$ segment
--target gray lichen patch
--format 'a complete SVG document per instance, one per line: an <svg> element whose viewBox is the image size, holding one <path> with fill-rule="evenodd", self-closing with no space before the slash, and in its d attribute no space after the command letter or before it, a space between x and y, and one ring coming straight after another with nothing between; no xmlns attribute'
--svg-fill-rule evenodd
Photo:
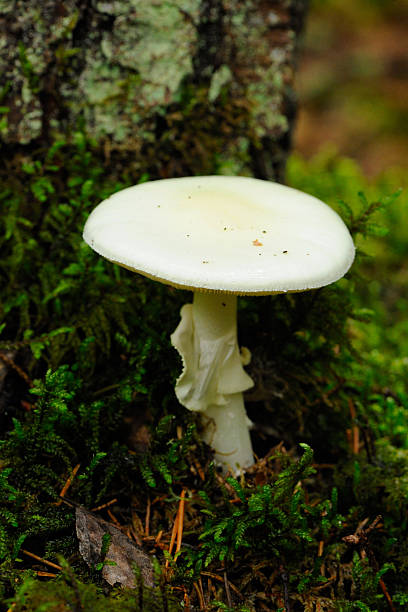
<svg viewBox="0 0 408 612"><path fill-rule="evenodd" d="M266 15L262 9L253 10L253 3L245 0L231 0L231 16L229 20L229 35L236 54L235 71L235 83L239 85L245 89L245 98L251 109L251 123L254 136L258 140L273 133L282 135L289 127L284 116L284 99L289 82L283 76L287 67L293 65L294 48L290 28L286 27L276 35L274 26L283 20L275 13L271 23L269 10Z"/></svg>
<svg viewBox="0 0 408 612"><path fill-rule="evenodd" d="M39 136L46 126L56 125L59 116L68 118L59 126L61 131L77 124L79 115L84 115L89 123L89 133L98 138L111 134L117 142L125 140L134 128L135 119L172 103L181 82L192 74L192 60L197 42L196 22L199 16L200 0L175 0L171 2L137 0L101 1L88 6L78 0L63 0L58 3L48 0L43 3L29 3L18 0L9 4L2 1L0 5L0 27L4 43L0 48L0 71L10 85L6 99L1 102L10 107L7 127L2 136L8 142L28 143ZM31 124L30 118L35 116L35 122ZM13 3L13 11L8 10Z"/></svg>
<svg viewBox="0 0 408 612"><path fill-rule="evenodd" d="M196 32L192 21L197 18L198 3L193 0L173 3L133 1L117 3L97 3L98 8L115 17L111 30L102 33L98 48L86 54L83 70L79 79L77 91L67 91L68 98L76 97L78 107L85 116L88 129L95 137L100 138L108 135L118 144L134 137L135 127L138 123L145 124L151 114L159 111L175 101L175 96L181 82L192 73L192 58L196 42ZM148 127L143 124L142 131Z"/></svg>
<svg viewBox="0 0 408 612"><path fill-rule="evenodd" d="M120 13L115 19L111 32L104 33L101 43L101 48L106 61L122 68L124 72L137 73L140 77L140 85L137 95L138 105L148 108L157 105L165 105L172 101L173 96L182 80L192 73L192 57L195 48L197 36L194 23L198 16L199 2L193 0L181 2L146 2L142 0L121 3Z"/></svg>
<svg viewBox="0 0 408 612"><path fill-rule="evenodd" d="M14 0L0 0L0 15L3 15L11 13L15 10L15 4L16 4Z"/></svg>
<svg viewBox="0 0 408 612"><path fill-rule="evenodd" d="M232 81L233 77L231 70L227 65L223 64L216 70L212 76L208 93L208 98L211 103L217 98L220 93L222 88Z"/></svg>
<svg viewBox="0 0 408 612"><path fill-rule="evenodd" d="M271 142L277 151L289 131L287 102L293 79L295 25L292 20L294 10L305 10L307 0L277 0L272 4L250 0L94 0L87 2L80 0L45 0L39 4L20 0L0 1L0 72L5 78L0 104L5 110L1 119L0 138L7 143L27 144L37 139L47 142L82 125L89 136L95 138L110 150L131 151L136 164L162 176L206 172L234 172L274 178L276 165L282 165L285 155L268 165L264 159L260 165L253 157L269 155L266 141ZM154 171L149 165L154 160Z"/></svg>
<svg viewBox="0 0 408 612"><path fill-rule="evenodd" d="M12 2L0 2L0 38L3 42L0 48L0 73L2 77L3 94L1 104L9 108L7 126L2 131L3 140L10 142L28 143L42 135L45 121L49 119L45 116L41 96L50 84L49 77L51 68L55 61L53 46L70 36L70 29L76 24L77 0L66 0L57 4L51 0L39 3L33 3L16 0Z"/></svg>
<svg viewBox="0 0 408 612"><path fill-rule="evenodd" d="M18 134L20 138L20 141L24 144L29 142L31 138L37 137L41 134L42 128L42 113L41 109L34 107L31 111L25 113L20 122L18 128Z"/></svg>

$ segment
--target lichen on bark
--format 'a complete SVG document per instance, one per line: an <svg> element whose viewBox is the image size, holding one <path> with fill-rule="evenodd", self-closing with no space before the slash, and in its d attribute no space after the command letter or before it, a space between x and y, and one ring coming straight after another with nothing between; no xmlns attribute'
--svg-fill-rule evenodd
<svg viewBox="0 0 408 612"><path fill-rule="evenodd" d="M159 2L146 3L142 0L132 0L113 3L99 2L95 6L101 13L109 15L113 18L112 30L102 32L96 56L87 53L83 72L79 80L77 91L70 93L86 103L81 105L88 125L92 126L93 135L99 138L109 134L116 143L134 138L134 126L149 119L151 115L162 111L175 100L181 81L192 74L192 57L198 40L193 21L198 17L199 0L185 0L177 3Z"/></svg>
<svg viewBox="0 0 408 612"><path fill-rule="evenodd" d="M0 3L0 70L3 76L0 102L4 112L0 133L3 142L11 144L45 143L80 126L92 137L114 149L131 152L139 165L151 174L165 176L205 171L249 174L267 178L280 178L288 145L293 110L291 106L296 37L308 0L171 0L105 0L46 0L40 4L21 0Z"/></svg>

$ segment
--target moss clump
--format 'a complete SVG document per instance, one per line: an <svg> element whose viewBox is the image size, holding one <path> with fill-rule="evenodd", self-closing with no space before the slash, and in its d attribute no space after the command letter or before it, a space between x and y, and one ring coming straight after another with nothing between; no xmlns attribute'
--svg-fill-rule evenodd
<svg viewBox="0 0 408 612"><path fill-rule="evenodd" d="M20 612L29 611L38 611L45 608L53 612L68 612L74 608L86 612L105 612L147 610L154 612L174 612L179 609L177 602L166 587L159 573L157 577L159 585L155 588L148 588L143 585L139 577L136 581L135 590L129 590L112 589L109 595L104 594L103 589L95 584L82 582L76 575L72 568L61 558L62 570L60 576L55 581L43 582L27 577L17 590L12 603L13 610Z"/></svg>

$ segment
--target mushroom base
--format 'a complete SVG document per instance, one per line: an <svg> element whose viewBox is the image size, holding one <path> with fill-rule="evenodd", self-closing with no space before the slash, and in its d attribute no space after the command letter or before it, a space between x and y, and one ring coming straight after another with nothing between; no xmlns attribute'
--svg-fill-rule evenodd
<svg viewBox="0 0 408 612"><path fill-rule="evenodd" d="M230 470L237 473L253 464L253 456L249 432L250 423L246 415L242 393L253 386L253 382L243 368L243 362L248 363L249 351L245 351L245 359L241 354L237 341L237 299L235 295L221 293L215 294L195 292L193 304L187 304L182 307L180 324L170 338L172 343L181 355L183 362L183 371L177 382L175 391L180 403L190 410L202 413L203 432L202 437L216 452L216 461L222 465L225 471Z"/></svg>
<svg viewBox="0 0 408 612"><path fill-rule="evenodd" d="M250 422L247 416L242 393L231 394L227 404L222 406L210 406L201 416L202 429L201 436L206 443L214 449L215 453L214 458L217 464L222 465L224 471L230 471L237 475L242 471L254 464L252 446L249 431Z"/></svg>

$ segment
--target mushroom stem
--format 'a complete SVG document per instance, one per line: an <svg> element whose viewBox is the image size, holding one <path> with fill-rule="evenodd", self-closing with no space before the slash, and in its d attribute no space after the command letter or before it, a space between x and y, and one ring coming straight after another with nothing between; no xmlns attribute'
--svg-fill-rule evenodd
<svg viewBox="0 0 408 612"><path fill-rule="evenodd" d="M251 424L246 413L242 392L229 395L228 403L223 406L212 405L200 416L203 427L201 434L203 440L215 450L214 461L223 467L224 472L230 471L236 475L253 465L254 461L249 429Z"/></svg>
<svg viewBox="0 0 408 612"><path fill-rule="evenodd" d="M181 311L181 321L171 338L173 344L183 358L183 371L176 385L176 394L181 404L191 410L202 412L202 438L215 450L215 461L223 466L224 471L231 470L236 474L253 464L253 455L249 431L250 423L246 415L242 392L253 386L253 381L243 369L241 356L237 341L237 299L235 295L220 293L207 293L195 292L193 304L185 304Z"/></svg>

